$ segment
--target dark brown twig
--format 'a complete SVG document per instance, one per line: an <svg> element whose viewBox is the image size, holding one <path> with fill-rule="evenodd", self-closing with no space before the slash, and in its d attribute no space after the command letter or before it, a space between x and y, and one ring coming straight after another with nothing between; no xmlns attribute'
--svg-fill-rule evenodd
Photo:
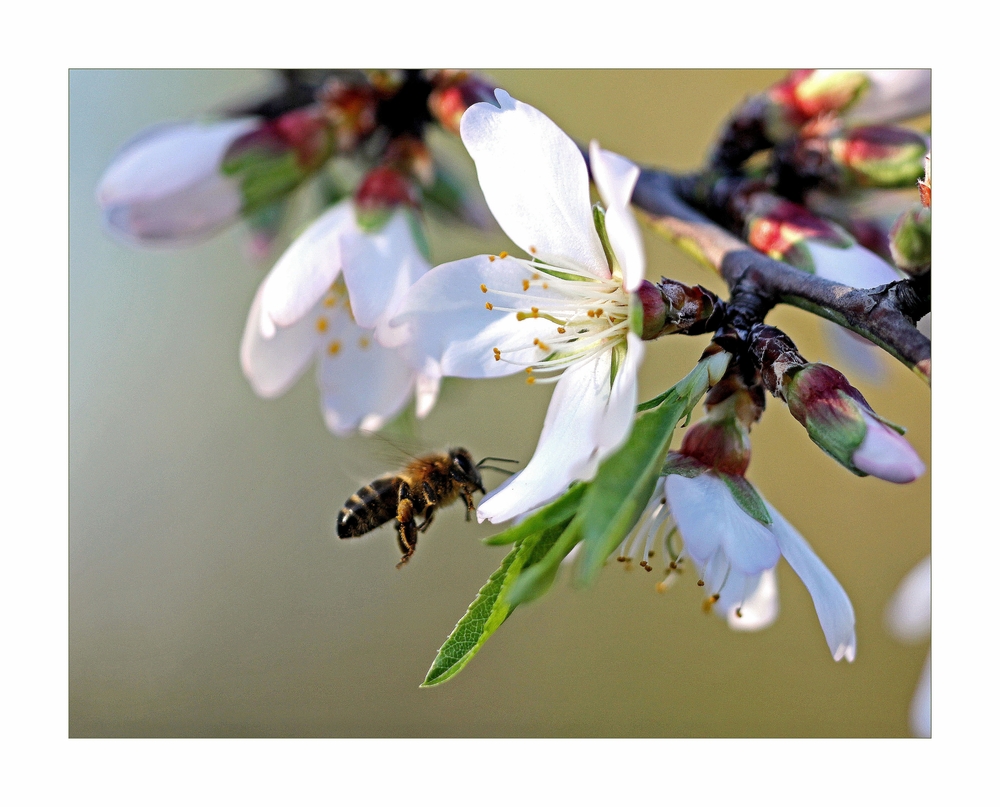
<svg viewBox="0 0 1000 807"><path fill-rule="evenodd" d="M931 341L917 330L914 322L930 310L930 280L904 280L869 289L857 289L820 278L763 255L685 203L677 194L675 177L666 172L643 168L631 201L645 215L650 225L720 275L732 292L749 287L761 297L807 310L862 335L888 352L930 383Z"/></svg>

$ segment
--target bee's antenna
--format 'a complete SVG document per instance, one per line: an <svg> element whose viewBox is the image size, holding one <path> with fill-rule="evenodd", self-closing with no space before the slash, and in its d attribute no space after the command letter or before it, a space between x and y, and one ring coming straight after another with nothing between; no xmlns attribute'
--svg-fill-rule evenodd
<svg viewBox="0 0 1000 807"><path fill-rule="evenodd" d="M481 468L488 467L483 464L489 461L507 462L516 464L520 464L518 460L493 457L485 457L477 463L476 467ZM492 468L492 470L505 470L503 469ZM509 473L514 473L511 471L503 471Z"/></svg>

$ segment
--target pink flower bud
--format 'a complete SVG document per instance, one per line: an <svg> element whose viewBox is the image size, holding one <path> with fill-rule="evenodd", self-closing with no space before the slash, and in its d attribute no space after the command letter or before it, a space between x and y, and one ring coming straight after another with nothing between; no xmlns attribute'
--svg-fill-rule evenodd
<svg viewBox="0 0 1000 807"><path fill-rule="evenodd" d="M810 363L786 374L783 390L791 414L805 426L810 437L822 450L854 473L860 475L868 474L896 483L912 482L924 472L925 467L907 441L878 417L858 390L836 369L820 363Z"/></svg>
<svg viewBox="0 0 1000 807"><path fill-rule="evenodd" d="M852 456L852 461L858 470L888 481L901 484L909 483L920 477L925 472L925 466L906 439L874 418L862 409L860 413L866 425L865 437Z"/></svg>

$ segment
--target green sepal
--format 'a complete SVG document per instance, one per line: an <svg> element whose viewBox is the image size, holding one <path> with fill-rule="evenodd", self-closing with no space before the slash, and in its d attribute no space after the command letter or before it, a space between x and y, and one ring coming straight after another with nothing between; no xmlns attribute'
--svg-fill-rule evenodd
<svg viewBox="0 0 1000 807"><path fill-rule="evenodd" d="M375 234L379 232L386 226L394 211L394 208L389 206L382 206L371 208L362 208L355 204L355 216L357 224L362 231L368 234Z"/></svg>
<svg viewBox="0 0 1000 807"><path fill-rule="evenodd" d="M687 478L694 478L706 472L710 469L698 461L683 454L676 452L670 452L662 468L661 475L678 475Z"/></svg>
<svg viewBox="0 0 1000 807"><path fill-rule="evenodd" d="M489 579L440 649L420 687L429 687L442 683L460 672L478 652L489 637L503 624L515 607L506 596L508 591L523 569L536 562L546 555L564 529L564 524L559 524L544 531L530 536L512 550L504 559L500 567Z"/></svg>
<svg viewBox="0 0 1000 807"><path fill-rule="evenodd" d="M854 412L854 417L841 417L832 422L820 423L814 418L808 418L806 425L808 435L823 451L853 473L859 476L868 475L855 467L852 461L853 454L865 437L867 427L860 413L860 405L842 390L837 390L838 399Z"/></svg>
<svg viewBox="0 0 1000 807"><path fill-rule="evenodd" d="M522 541L534 534L542 532L554 525L564 523L575 515L583 495L590 483L576 483L569 488L567 492L558 499L542 508L521 522L483 541L485 545L505 545Z"/></svg>
<svg viewBox="0 0 1000 807"><path fill-rule="evenodd" d="M243 203L242 214L251 215L261 208L285 197L303 181L307 174L298 163L294 152L286 151L275 154L258 149L248 149L226 160L221 167L222 174L238 179Z"/></svg>
<svg viewBox="0 0 1000 807"><path fill-rule="evenodd" d="M581 561L578 565L580 581L586 584L591 583L599 572L607 558L626 537L646 506L667 457L671 438L679 420L689 414L708 387L708 364L704 359L682 380L662 396L659 404L637 416L627 441L602 463L583 500L576 518L583 523L583 545Z"/></svg>
<svg viewBox="0 0 1000 807"><path fill-rule="evenodd" d="M404 210L412 237L422 255L429 263L430 259L430 249L425 230L421 221L416 212L408 208Z"/></svg>
<svg viewBox="0 0 1000 807"><path fill-rule="evenodd" d="M746 513L765 526L772 524L772 519L763 500L753 485L743 477L720 472L717 474L726 485L736 502Z"/></svg>

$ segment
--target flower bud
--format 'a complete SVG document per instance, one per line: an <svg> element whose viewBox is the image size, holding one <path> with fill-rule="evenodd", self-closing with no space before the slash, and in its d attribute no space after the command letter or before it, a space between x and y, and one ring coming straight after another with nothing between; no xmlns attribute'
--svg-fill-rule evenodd
<svg viewBox="0 0 1000 807"><path fill-rule="evenodd" d="M688 335L696 335L711 331L718 327L724 308L717 296L700 285L692 287L666 278L661 278L661 283L655 284L643 279L635 292L641 307L643 317L641 337L648 340L675 333L684 333Z"/></svg>
<svg viewBox="0 0 1000 807"><path fill-rule="evenodd" d="M233 143L258 127L256 118L243 118L212 123L186 122L158 126L139 134L118 153L102 177L97 190L97 200L103 211L106 227L116 236L130 242L145 245L189 243L209 236L235 219L244 205L238 182L224 175L222 168L224 157Z"/></svg>
<svg viewBox="0 0 1000 807"><path fill-rule="evenodd" d="M495 103L494 91L495 87L477 75L463 71L442 70L434 78L434 83L438 86L431 92L428 102L429 110L443 127L454 134L460 134L460 121L466 110L473 104L479 102Z"/></svg>
<svg viewBox="0 0 1000 807"><path fill-rule="evenodd" d="M770 194L761 193L756 195L749 205L745 221L746 239L753 247L775 259L830 280L857 288L870 288L900 279L893 268L875 254L861 246L842 228L815 215L805 208Z"/></svg>
<svg viewBox="0 0 1000 807"><path fill-rule="evenodd" d="M894 225L890 233L890 249L896 266L911 276L921 275L929 271L931 262L931 212L929 207L915 205L908 211L902 214Z"/></svg>
<svg viewBox="0 0 1000 807"><path fill-rule="evenodd" d="M416 208L419 204L417 195L413 185L405 176L395 169L383 166L370 170L355 190L354 201L358 224L365 231L371 233L379 230L388 220L396 207L403 205Z"/></svg>
<svg viewBox="0 0 1000 807"><path fill-rule="evenodd" d="M841 187L857 186L862 187L911 187L924 173L924 160L928 144L925 137L915 132L898 127L882 126L867 126L847 130L831 138L829 148L834 164L840 168L842 173Z"/></svg>
<svg viewBox="0 0 1000 807"><path fill-rule="evenodd" d="M836 369L820 363L810 363L785 371L782 390L790 412L806 429L813 442L847 469L860 476L871 475L896 483L909 483L923 474L925 467L911 446L901 435L902 430L876 415L859 391Z"/></svg>

